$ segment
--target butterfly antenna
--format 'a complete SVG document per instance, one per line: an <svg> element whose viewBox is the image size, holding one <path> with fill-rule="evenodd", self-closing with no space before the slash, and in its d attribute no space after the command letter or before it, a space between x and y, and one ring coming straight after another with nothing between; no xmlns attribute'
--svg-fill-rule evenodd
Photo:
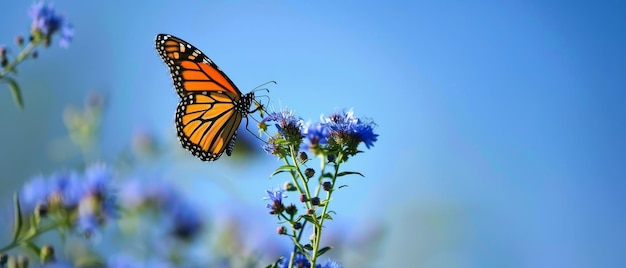
<svg viewBox="0 0 626 268"><path fill-rule="evenodd" d="M271 83L276 84L277 84L277 82L273 80L271 81L269 81L262 84L256 87L252 90L252 92L261 91L259 90L264 90L268 92L269 92L269 89L265 88L260 88L266 85Z"/></svg>

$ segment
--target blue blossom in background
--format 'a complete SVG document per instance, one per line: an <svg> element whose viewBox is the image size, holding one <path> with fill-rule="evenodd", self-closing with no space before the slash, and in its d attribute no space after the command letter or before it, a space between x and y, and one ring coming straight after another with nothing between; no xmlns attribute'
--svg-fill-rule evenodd
<svg viewBox="0 0 626 268"><path fill-rule="evenodd" d="M31 28L31 32L33 36L43 35L44 40L46 45L49 45L51 36L57 32L60 32L61 37L59 45L63 47L67 47L71 41L74 34L74 28L67 20L65 16L57 14L52 3L47 4L43 2L34 3L28 13L33 20Z"/></svg>
<svg viewBox="0 0 626 268"><path fill-rule="evenodd" d="M330 130L326 124L319 122L309 122L303 126L302 134L307 138L311 145L326 145L328 136L330 134Z"/></svg>
<svg viewBox="0 0 626 268"><path fill-rule="evenodd" d="M136 209L144 207L152 207L157 209L162 215L170 229L172 234L178 238L187 240L197 236L202 231L204 224L200 211L187 200L169 183L165 182L151 183L147 185L143 182L139 180L131 180L121 187L120 199L123 206L127 208Z"/></svg>
<svg viewBox="0 0 626 268"><path fill-rule="evenodd" d="M325 264L320 266L321 265L316 265L317 267L326 268L343 268L343 266L339 263L333 260L329 259L328 259Z"/></svg>
<svg viewBox="0 0 626 268"><path fill-rule="evenodd" d="M109 169L104 164L94 164L87 168L84 174L84 186L78 209L78 228L85 234L93 234L97 229L101 225L109 219L117 218L119 216L116 209L116 202L111 187L112 175Z"/></svg>
<svg viewBox="0 0 626 268"><path fill-rule="evenodd" d="M310 261L302 254L296 254L292 267L299 268L309 268L311 265ZM289 258L283 258L280 263L278 267L283 268L290 268L289 265Z"/></svg>
<svg viewBox="0 0 626 268"><path fill-rule="evenodd" d="M130 257L126 256L114 256L109 258L106 268L163 268L174 267L167 262L160 260L155 259L151 259L144 261L140 261Z"/></svg>
<svg viewBox="0 0 626 268"><path fill-rule="evenodd" d="M20 192L20 199L25 209L31 211L38 205L45 205L53 215L67 215L76 212L78 217L72 220L71 224L76 227L81 232L87 234L92 234L99 227L108 220L117 217L116 203L111 185L112 179L111 174L106 166L100 164L96 164L88 167L82 177L76 172L68 172L51 175L48 179L40 175L34 178L24 186Z"/></svg>

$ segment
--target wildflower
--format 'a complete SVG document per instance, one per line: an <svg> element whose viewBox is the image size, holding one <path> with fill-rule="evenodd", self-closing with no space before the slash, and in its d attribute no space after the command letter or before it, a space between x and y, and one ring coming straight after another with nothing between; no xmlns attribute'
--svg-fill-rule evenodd
<svg viewBox="0 0 626 268"><path fill-rule="evenodd" d="M199 213L190 205L182 202L178 202L172 209L170 212L170 217L174 220L173 225L173 232L175 236L184 240L188 240L194 237L201 231L203 224L202 220Z"/></svg>
<svg viewBox="0 0 626 268"><path fill-rule="evenodd" d="M377 139L378 135L373 132L373 130L375 123L367 120L363 120L355 116L352 110L346 111L335 113L326 118L322 118L324 122L330 130L330 134L337 143L344 143L351 147L356 147L361 142L365 143L368 149L370 148Z"/></svg>
<svg viewBox="0 0 626 268"><path fill-rule="evenodd" d="M168 183L153 183L146 187L138 180L132 180L123 186L121 192L121 201L124 207L137 209L146 206L153 207L163 214L163 218L166 219L172 234L178 239L188 240L196 236L203 228L204 222L198 210L181 195Z"/></svg>
<svg viewBox="0 0 626 268"><path fill-rule="evenodd" d="M325 264L320 267L323 268L343 268L343 266L339 263L333 260L329 259L328 259ZM316 267L319 267L317 264Z"/></svg>
<svg viewBox="0 0 626 268"><path fill-rule="evenodd" d="M311 145L323 145L327 144L327 138L330 133L330 129L328 128L326 124L319 122L308 122L303 128L302 133L308 140Z"/></svg>
<svg viewBox="0 0 626 268"><path fill-rule="evenodd" d="M302 125L302 120L295 117L292 110L284 110L282 111L269 113L266 117L262 119L261 123L272 122L276 122L275 126L282 137L289 141L296 141L299 143L302 137L301 129Z"/></svg>
<svg viewBox="0 0 626 268"><path fill-rule="evenodd" d="M31 27L31 34L36 37L35 39L39 38L43 39L45 46L49 45L52 35L60 31L61 38L59 44L63 47L67 47L71 41L74 34L73 26L68 22L65 16L57 14L52 3L48 3L47 6L43 1L34 4L29 11L29 15L33 20Z"/></svg>
<svg viewBox="0 0 626 268"><path fill-rule="evenodd" d="M284 190L283 190L279 188L276 190L270 190L266 191L268 197L265 197L264 200L270 200L273 202L270 204L266 204L267 208L271 209L270 214L279 214L283 212L285 208L284 204L282 202L282 198L286 197L285 193L284 195Z"/></svg>
<svg viewBox="0 0 626 268"><path fill-rule="evenodd" d="M66 217L72 213L77 212L78 217L70 221L77 229L85 234L91 234L106 221L111 218L117 217L117 212L114 199L110 187L110 181L112 177L104 165L91 165L85 172L82 177L75 172L70 172L53 175L47 178L40 176L36 177L25 185L20 192L22 202L27 209L38 209L37 213L41 215L51 214L60 217Z"/></svg>
<svg viewBox="0 0 626 268"><path fill-rule="evenodd" d="M294 259L293 266L293 267L300 268L309 268L311 265L308 259L302 254L297 253ZM289 263L289 258L283 258L280 263L278 267L283 268L291 268L287 266L290 264Z"/></svg>

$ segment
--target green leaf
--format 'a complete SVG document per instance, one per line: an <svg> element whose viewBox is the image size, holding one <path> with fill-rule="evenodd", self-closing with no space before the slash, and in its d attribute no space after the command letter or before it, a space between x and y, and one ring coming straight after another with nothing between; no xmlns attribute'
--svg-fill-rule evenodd
<svg viewBox="0 0 626 268"><path fill-rule="evenodd" d="M31 241L27 241L22 244L28 249L31 250L34 255L39 256L40 252L41 252L41 248L36 245L32 242Z"/></svg>
<svg viewBox="0 0 626 268"><path fill-rule="evenodd" d="M23 101L20 89L18 83L13 79L9 77L6 77L6 80L11 91L14 101L18 107L19 109L23 109L24 107Z"/></svg>
<svg viewBox="0 0 626 268"><path fill-rule="evenodd" d="M270 176L270 178L276 175L277 174L284 172L287 172L296 170L296 167L291 165L285 165L278 167Z"/></svg>
<svg viewBox="0 0 626 268"><path fill-rule="evenodd" d="M328 214L324 214L323 217L324 219L333 220L333 218Z"/></svg>
<svg viewBox="0 0 626 268"><path fill-rule="evenodd" d="M303 215L302 218L303 218L307 221L312 223L315 224L316 222L315 218L311 215Z"/></svg>
<svg viewBox="0 0 626 268"><path fill-rule="evenodd" d="M347 175L355 175L353 174L360 175L362 177L363 177L365 176L358 172L346 171L345 171L346 172L341 172L337 174L337 177L339 177Z"/></svg>
<svg viewBox="0 0 626 268"><path fill-rule="evenodd" d="M325 247L321 249L318 250L317 255L318 257L322 255L329 250L333 248L331 247L327 247L329 246Z"/></svg>
<svg viewBox="0 0 626 268"><path fill-rule="evenodd" d="M14 211L15 209L14 216L14 225L13 236L12 241L15 242L18 240L20 234L23 227L23 224L21 210L21 206L19 200L18 194L14 192Z"/></svg>
<svg viewBox="0 0 626 268"><path fill-rule="evenodd" d="M313 250L313 248L311 244L307 244L303 246L305 247L304 248L307 250Z"/></svg>

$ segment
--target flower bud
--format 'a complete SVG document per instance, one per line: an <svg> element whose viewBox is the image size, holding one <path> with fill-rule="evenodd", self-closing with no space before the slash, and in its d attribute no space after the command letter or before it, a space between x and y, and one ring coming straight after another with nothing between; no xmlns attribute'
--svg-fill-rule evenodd
<svg viewBox="0 0 626 268"><path fill-rule="evenodd" d="M41 263L45 263L54 262L55 258L55 254L54 249L51 245L44 245L40 250L39 255Z"/></svg>
<svg viewBox="0 0 626 268"><path fill-rule="evenodd" d="M277 232L279 235L286 234L287 232L285 227L284 226L281 226L277 227Z"/></svg>
<svg viewBox="0 0 626 268"><path fill-rule="evenodd" d="M293 191L297 190L297 189L293 183L291 182L285 182L284 186L283 184L283 189L286 191Z"/></svg>
<svg viewBox="0 0 626 268"><path fill-rule="evenodd" d="M335 161L336 157L334 154L329 154L327 157L329 163L331 163Z"/></svg>
<svg viewBox="0 0 626 268"><path fill-rule="evenodd" d="M308 199L306 195L307 194L301 194L299 198L299 199L301 202L305 202L309 200Z"/></svg>
<svg viewBox="0 0 626 268"><path fill-rule="evenodd" d="M332 188L332 183L329 181L325 181L322 185L324 190L326 191L330 191Z"/></svg>
<svg viewBox="0 0 626 268"><path fill-rule="evenodd" d="M15 38L15 42L18 46L22 46L24 42L24 39L22 35L17 35Z"/></svg>
<svg viewBox="0 0 626 268"><path fill-rule="evenodd" d="M295 205L293 204L288 205L285 209L285 212L288 214L293 216L294 215L297 213L297 209Z"/></svg>
<svg viewBox="0 0 626 268"><path fill-rule="evenodd" d="M40 203L35 207L34 211L35 215L37 215L41 218L46 217L48 213L48 207L46 204Z"/></svg>
<svg viewBox="0 0 626 268"><path fill-rule="evenodd" d="M2 46L0 48L0 58L4 59L6 56L6 51L7 53L6 47Z"/></svg>
<svg viewBox="0 0 626 268"><path fill-rule="evenodd" d="M33 59L36 59L38 56L38 51L36 50L31 53L33 54L31 54Z"/></svg>
<svg viewBox="0 0 626 268"><path fill-rule="evenodd" d="M315 209L308 209L307 212L308 215L314 215L315 213Z"/></svg>
<svg viewBox="0 0 626 268"><path fill-rule="evenodd" d="M302 228L302 224L300 222L296 222L293 224L293 228L296 230L298 230Z"/></svg>
<svg viewBox="0 0 626 268"><path fill-rule="evenodd" d="M29 262L28 258L24 256L20 255L18 255L17 258L17 267L22 268L28 268Z"/></svg>
<svg viewBox="0 0 626 268"><path fill-rule="evenodd" d="M320 198L318 197L315 197L311 198L311 204L314 206L318 206L320 203Z"/></svg>
<svg viewBox="0 0 626 268"><path fill-rule="evenodd" d="M17 263L17 257L12 255L9 255L6 262L6 267L9 268L17 268L19 267Z"/></svg>
<svg viewBox="0 0 626 268"><path fill-rule="evenodd" d="M307 178L310 178L314 176L315 172L315 170L311 168L307 168L304 173Z"/></svg>
<svg viewBox="0 0 626 268"><path fill-rule="evenodd" d="M9 256L5 253L0 253L0 266L4 265L5 264L6 264L8 257Z"/></svg>
<svg viewBox="0 0 626 268"><path fill-rule="evenodd" d="M308 161L308 154L307 156L306 152L303 151L299 152L298 157L298 158L302 163L306 161L307 159Z"/></svg>

